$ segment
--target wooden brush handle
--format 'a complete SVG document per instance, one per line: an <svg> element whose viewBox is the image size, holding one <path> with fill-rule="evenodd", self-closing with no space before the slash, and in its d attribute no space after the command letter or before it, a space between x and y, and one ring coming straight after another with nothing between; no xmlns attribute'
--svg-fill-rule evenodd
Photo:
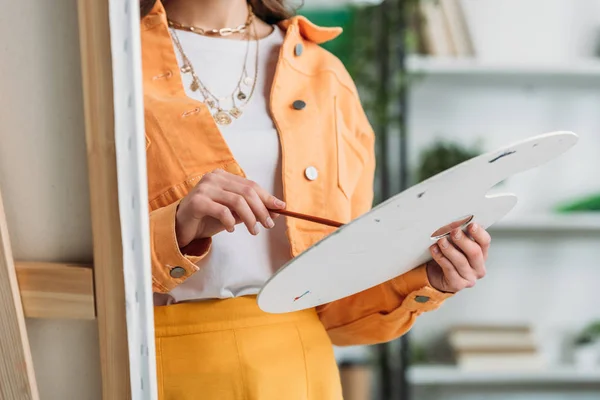
<svg viewBox="0 0 600 400"><path fill-rule="evenodd" d="M269 209L269 211L278 214L290 217L308 221L324 225L335 227L340 227L344 225L343 223L327 219L309 215L294 212L286 210L279 210Z"/></svg>

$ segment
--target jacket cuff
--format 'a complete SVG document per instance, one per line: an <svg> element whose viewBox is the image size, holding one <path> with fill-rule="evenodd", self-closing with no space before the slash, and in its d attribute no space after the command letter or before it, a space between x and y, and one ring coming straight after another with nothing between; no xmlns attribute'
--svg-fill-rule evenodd
<svg viewBox="0 0 600 400"><path fill-rule="evenodd" d="M186 246L194 249L194 255L185 255L179 247L177 241L175 228L176 220L176 213L179 201L157 210L150 212L150 228L152 263L153 291L163 293L169 292L172 289L183 282L199 269L195 264L201 260L209 252L212 240L209 238L197 240L193 246Z"/></svg>
<svg viewBox="0 0 600 400"><path fill-rule="evenodd" d="M447 299L453 296L453 293L444 293L432 287L428 279L426 265L424 264L404 274L393 279L391 282L398 292L405 297L402 307L411 311L415 311L420 313L435 310Z"/></svg>

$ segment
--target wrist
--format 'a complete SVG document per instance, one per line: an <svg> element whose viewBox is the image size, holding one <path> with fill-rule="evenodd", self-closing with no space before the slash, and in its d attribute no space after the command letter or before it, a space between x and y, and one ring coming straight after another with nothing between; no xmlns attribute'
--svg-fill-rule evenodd
<svg viewBox="0 0 600 400"><path fill-rule="evenodd" d="M192 242L193 238L189 238L185 235L183 227L185 226L185 220L182 216L183 212L180 202L177 206L175 214L175 234L177 242L179 248L182 249L189 245Z"/></svg>

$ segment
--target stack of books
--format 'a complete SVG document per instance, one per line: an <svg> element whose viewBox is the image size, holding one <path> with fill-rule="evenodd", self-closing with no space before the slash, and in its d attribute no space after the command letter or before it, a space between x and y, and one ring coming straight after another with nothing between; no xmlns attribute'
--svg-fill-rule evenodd
<svg viewBox="0 0 600 400"><path fill-rule="evenodd" d="M421 53L428 55L444 57L470 57L474 56L474 48L466 21L463 8L460 0L419 0L419 14L415 22L415 29L418 33Z"/></svg>
<svg viewBox="0 0 600 400"><path fill-rule="evenodd" d="M511 371L544 369L545 365L543 358L540 353L531 328L526 326L457 326L449 330L449 341L455 355L458 366L463 369L470 370L507 370Z"/></svg>

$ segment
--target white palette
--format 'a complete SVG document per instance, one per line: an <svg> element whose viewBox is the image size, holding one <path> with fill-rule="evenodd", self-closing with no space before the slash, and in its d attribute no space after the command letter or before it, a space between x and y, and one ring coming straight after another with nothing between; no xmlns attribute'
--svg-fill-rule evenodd
<svg viewBox="0 0 600 400"><path fill-rule="evenodd" d="M552 132L532 138L474 158L439 174L391 198L317 243L281 268L265 285L258 296L259 307L266 312L281 313L296 311L331 302L365 290L403 274L431 259L429 248L441 233L440 228L457 221L475 222L486 228L501 219L516 205L517 197L513 194L487 195L488 191L497 184L515 174L538 166L564 153L577 142L578 136L571 132Z"/></svg>

